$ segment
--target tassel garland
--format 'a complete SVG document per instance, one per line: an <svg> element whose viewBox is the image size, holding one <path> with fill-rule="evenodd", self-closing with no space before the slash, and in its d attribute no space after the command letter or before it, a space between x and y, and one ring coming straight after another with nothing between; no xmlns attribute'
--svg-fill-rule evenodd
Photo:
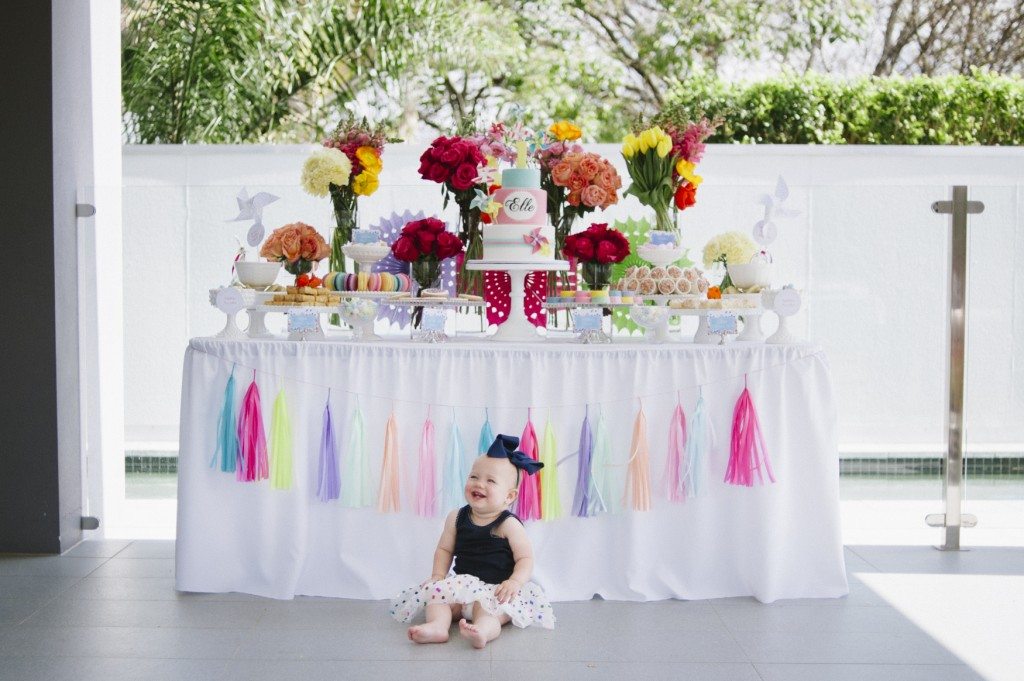
<svg viewBox="0 0 1024 681"><path fill-rule="evenodd" d="M291 489L292 479L292 436L284 389L281 387L275 399L270 434L270 480L272 489L285 490Z"/></svg>
<svg viewBox="0 0 1024 681"><path fill-rule="evenodd" d="M713 440L713 433L710 422L707 417L705 404L702 394L698 396L685 447L685 459L686 465L682 478L682 482L690 496L699 496L702 492L706 476L707 459Z"/></svg>
<svg viewBox="0 0 1024 681"><path fill-rule="evenodd" d="M378 512L400 512L399 464L397 434L397 427L393 411L387 422L385 432L383 457L378 499Z"/></svg>
<svg viewBox="0 0 1024 681"><path fill-rule="evenodd" d="M422 428L419 452L419 468L416 499L416 514L425 517L432 517L436 515L436 464L434 427L428 408L428 414Z"/></svg>
<svg viewBox="0 0 1024 681"><path fill-rule="evenodd" d="M238 452L238 435L236 421L236 414L234 409L235 393L234 369L233 368L225 387L224 403L218 419L217 432L217 442L213 458L210 464L211 468L217 468L219 458L219 469L223 472L235 472Z"/></svg>
<svg viewBox="0 0 1024 681"><path fill-rule="evenodd" d="M254 370L253 379L243 399L241 412L237 425L238 448L236 476L237 480L247 482L267 479L269 474L267 446L261 411L260 394L256 383Z"/></svg>
<svg viewBox="0 0 1024 681"><path fill-rule="evenodd" d="M535 520L541 518L541 503L542 491L540 487L540 475L528 475L523 472L520 476L519 496L517 500L516 509L517 515L523 520ZM528 419L519 444L519 450L534 460L538 460L538 443L531 416L532 410L528 410Z"/></svg>
<svg viewBox="0 0 1024 681"><path fill-rule="evenodd" d="M725 479L725 483L750 487L756 484L764 484L764 477L761 469L763 464L765 471L770 482L776 482L773 473L766 449L757 414L745 381L745 386L735 406L731 437L730 454Z"/></svg>
<svg viewBox="0 0 1024 681"><path fill-rule="evenodd" d="M667 487L668 499L674 503L686 501L687 491L683 475L685 471L684 458L684 449L686 445L686 424L685 415L681 404L677 404L669 425L669 436L665 478Z"/></svg>
<svg viewBox="0 0 1024 681"><path fill-rule="evenodd" d="M316 488L318 497L322 502L338 499L340 495L340 479L338 467L338 456L337 445L330 406L329 395L323 414L323 424L319 452L319 457Z"/></svg>
<svg viewBox="0 0 1024 681"><path fill-rule="evenodd" d="M481 429L477 451L477 455L481 456L486 454L490 446L494 442L495 438L489 419L489 414L485 411L485 421Z"/></svg>
<svg viewBox="0 0 1024 681"><path fill-rule="evenodd" d="M617 513L621 510L618 500L619 496L616 491L618 489L616 469L611 465L611 447L604 416L600 413L594 433L593 453L591 467L592 471L591 516L603 512Z"/></svg>
<svg viewBox="0 0 1024 681"><path fill-rule="evenodd" d="M372 488L369 463L365 445L365 427L360 406L356 404L350 423L348 449L343 461L341 503L347 507L366 507L372 505Z"/></svg>
<svg viewBox="0 0 1024 681"><path fill-rule="evenodd" d="M647 427L645 414L642 405L635 420L628 464L628 490L633 510L644 511L650 510L650 489L649 450L647 438Z"/></svg>
<svg viewBox="0 0 1024 681"><path fill-rule="evenodd" d="M540 452L540 459L544 466L540 472L540 486L543 491L541 499L541 517L545 520L553 520L562 516L562 510L558 485L557 468L557 456L558 450L555 433L549 417L544 428L544 437Z"/></svg>
<svg viewBox="0 0 1024 681"><path fill-rule="evenodd" d="M465 502L464 490L468 475L462 438L453 412L449 436L449 446L444 468L442 491L443 495L442 504L445 511L460 508Z"/></svg>
<svg viewBox="0 0 1024 681"><path fill-rule="evenodd" d="M578 453L578 474L573 503L572 514L577 517L588 517L592 515L591 510L592 473L591 464L593 445L593 435L589 418L589 409L588 407L581 428Z"/></svg>

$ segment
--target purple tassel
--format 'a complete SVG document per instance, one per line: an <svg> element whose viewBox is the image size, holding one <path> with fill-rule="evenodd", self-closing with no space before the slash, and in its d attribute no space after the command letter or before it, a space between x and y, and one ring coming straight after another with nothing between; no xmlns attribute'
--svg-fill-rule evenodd
<svg viewBox="0 0 1024 681"><path fill-rule="evenodd" d="M340 495L340 477L338 467L338 451L330 407L330 398L329 394L323 416L323 428L320 446L317 480L317 496L322 502L338 499Z"/></svg>
<svg viewBox="0 0 1024 681"><path fill-rule="evenodd" d="M587 517L591 515L589 509L590 505L590 496L593 486L591 477L593 441L593 435L589 418L589 409L587 409L581 429L578 454L578 473L572 512L576 517Z"/></svg>

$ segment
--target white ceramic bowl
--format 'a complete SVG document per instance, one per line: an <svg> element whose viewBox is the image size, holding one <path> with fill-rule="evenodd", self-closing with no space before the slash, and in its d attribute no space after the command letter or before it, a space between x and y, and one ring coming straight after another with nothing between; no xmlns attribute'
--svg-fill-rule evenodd
<svg viewBox="0 0 1024 681"><path fill-rule="evenodd" d="M253 261L238 261L235 264L239 279L244 285L255 287L265 287L274 284L282 265L280 262Z"/></svg>
<svg viewBox="0 0 1024 681"><path fill-rule="evenodd" d="M643 244L637 247L637 254L641 259L645 260L655 266L661 267L665 267L674 263L684 257L686 253L686 249L681 247L669 248L662 246L654 246L647 244Z"/></svg>
<svg viewBox="0 0 1024 681"><path fill-rule="evenodd" d="M771 285L773 270L772 264L763 262L754 262L743 264L729 264L727 267L730 277L735 286L742 289L754 286L766 287Z"/></svg>

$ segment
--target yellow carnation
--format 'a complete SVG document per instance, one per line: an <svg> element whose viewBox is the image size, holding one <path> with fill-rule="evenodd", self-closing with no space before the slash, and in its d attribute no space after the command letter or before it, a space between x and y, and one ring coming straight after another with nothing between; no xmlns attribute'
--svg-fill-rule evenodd
<svg viewBox="0 0 1024 681"><path fill-rule="evenodd" d="M724 256L727 264L741 264L748 263L757 250L757 246L750 237L741 232L731 231L716 236L707 242L703 250L703 261L705 266L710 268L715 261Z"/></svg>
<svg viewBox="0 0 1024 681"><path fill-rule="evenodd" d="M579 139L583 133L580 128L566 120L562 120L555 123L550 126L549 131L560 141L571 141Z"/></svg>
<svg viewBox="0 0 1024 681"><path fill-rule="evenodd" d="M702 176L695 174L695 164L687 161L684 159L680 159L677 163L675 168L678 175L695 187L699 186L703 180Z"/></svg>
<svg viewBox="0 0 1024 681"><path fill-rule="evenodd" d="M351 162L343 152L335 148L323 147L314 151L304 164L301 176L301 183L303 187L309 194L322 197L328 195L331 184L341 187L347 185L351 172Z"/></svg>
<svg viewBox="0 0 1024 681"><path fill-rule="evenodd" d="M374 193L379 188L379 181L376 175L368 170L357 175L353 181L352 189L355 194L363 196L368 196Z"/></svg>
<svg viewBox="0 0 1024 681"><path fill-rule="evenodd" d="M356 157L362 165L365 170L369 170L376 176L382 168L382 162L375 148L367 146L358 147L355 153Z"/></svg>

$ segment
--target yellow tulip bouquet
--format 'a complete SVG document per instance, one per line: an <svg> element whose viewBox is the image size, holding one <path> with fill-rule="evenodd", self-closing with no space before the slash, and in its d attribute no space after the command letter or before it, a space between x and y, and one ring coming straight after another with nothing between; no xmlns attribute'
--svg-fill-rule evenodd
<svg viewBox="0 0 1024 681"><path fill-rule="evenodd" d="M336 129L306 161L303 168L301 182L307 193L316 196L331 196L336 226L331 241L330 270L336 272L345 272L345 257L341 247L352 240L352 231L358 227L358 197L372 195L379 187L379 175L382 169L382 155L385 144L391 141L382 129L369 124L365 119L360 121L350 118L342 121Z"/></svg>
<svg viewBox="0 0 1024 681"><path fill-rule="evenodd" d="M661 127L655 126L636 134L630 133L623 140L622 153L625 159L628 173L632 181L625 194L635 196L641 203L654 209L656 220L656 230L674 232L675 228L669 213L675 189L673 178L673 172L676 160L672 154L673 140Z"/></svg>

